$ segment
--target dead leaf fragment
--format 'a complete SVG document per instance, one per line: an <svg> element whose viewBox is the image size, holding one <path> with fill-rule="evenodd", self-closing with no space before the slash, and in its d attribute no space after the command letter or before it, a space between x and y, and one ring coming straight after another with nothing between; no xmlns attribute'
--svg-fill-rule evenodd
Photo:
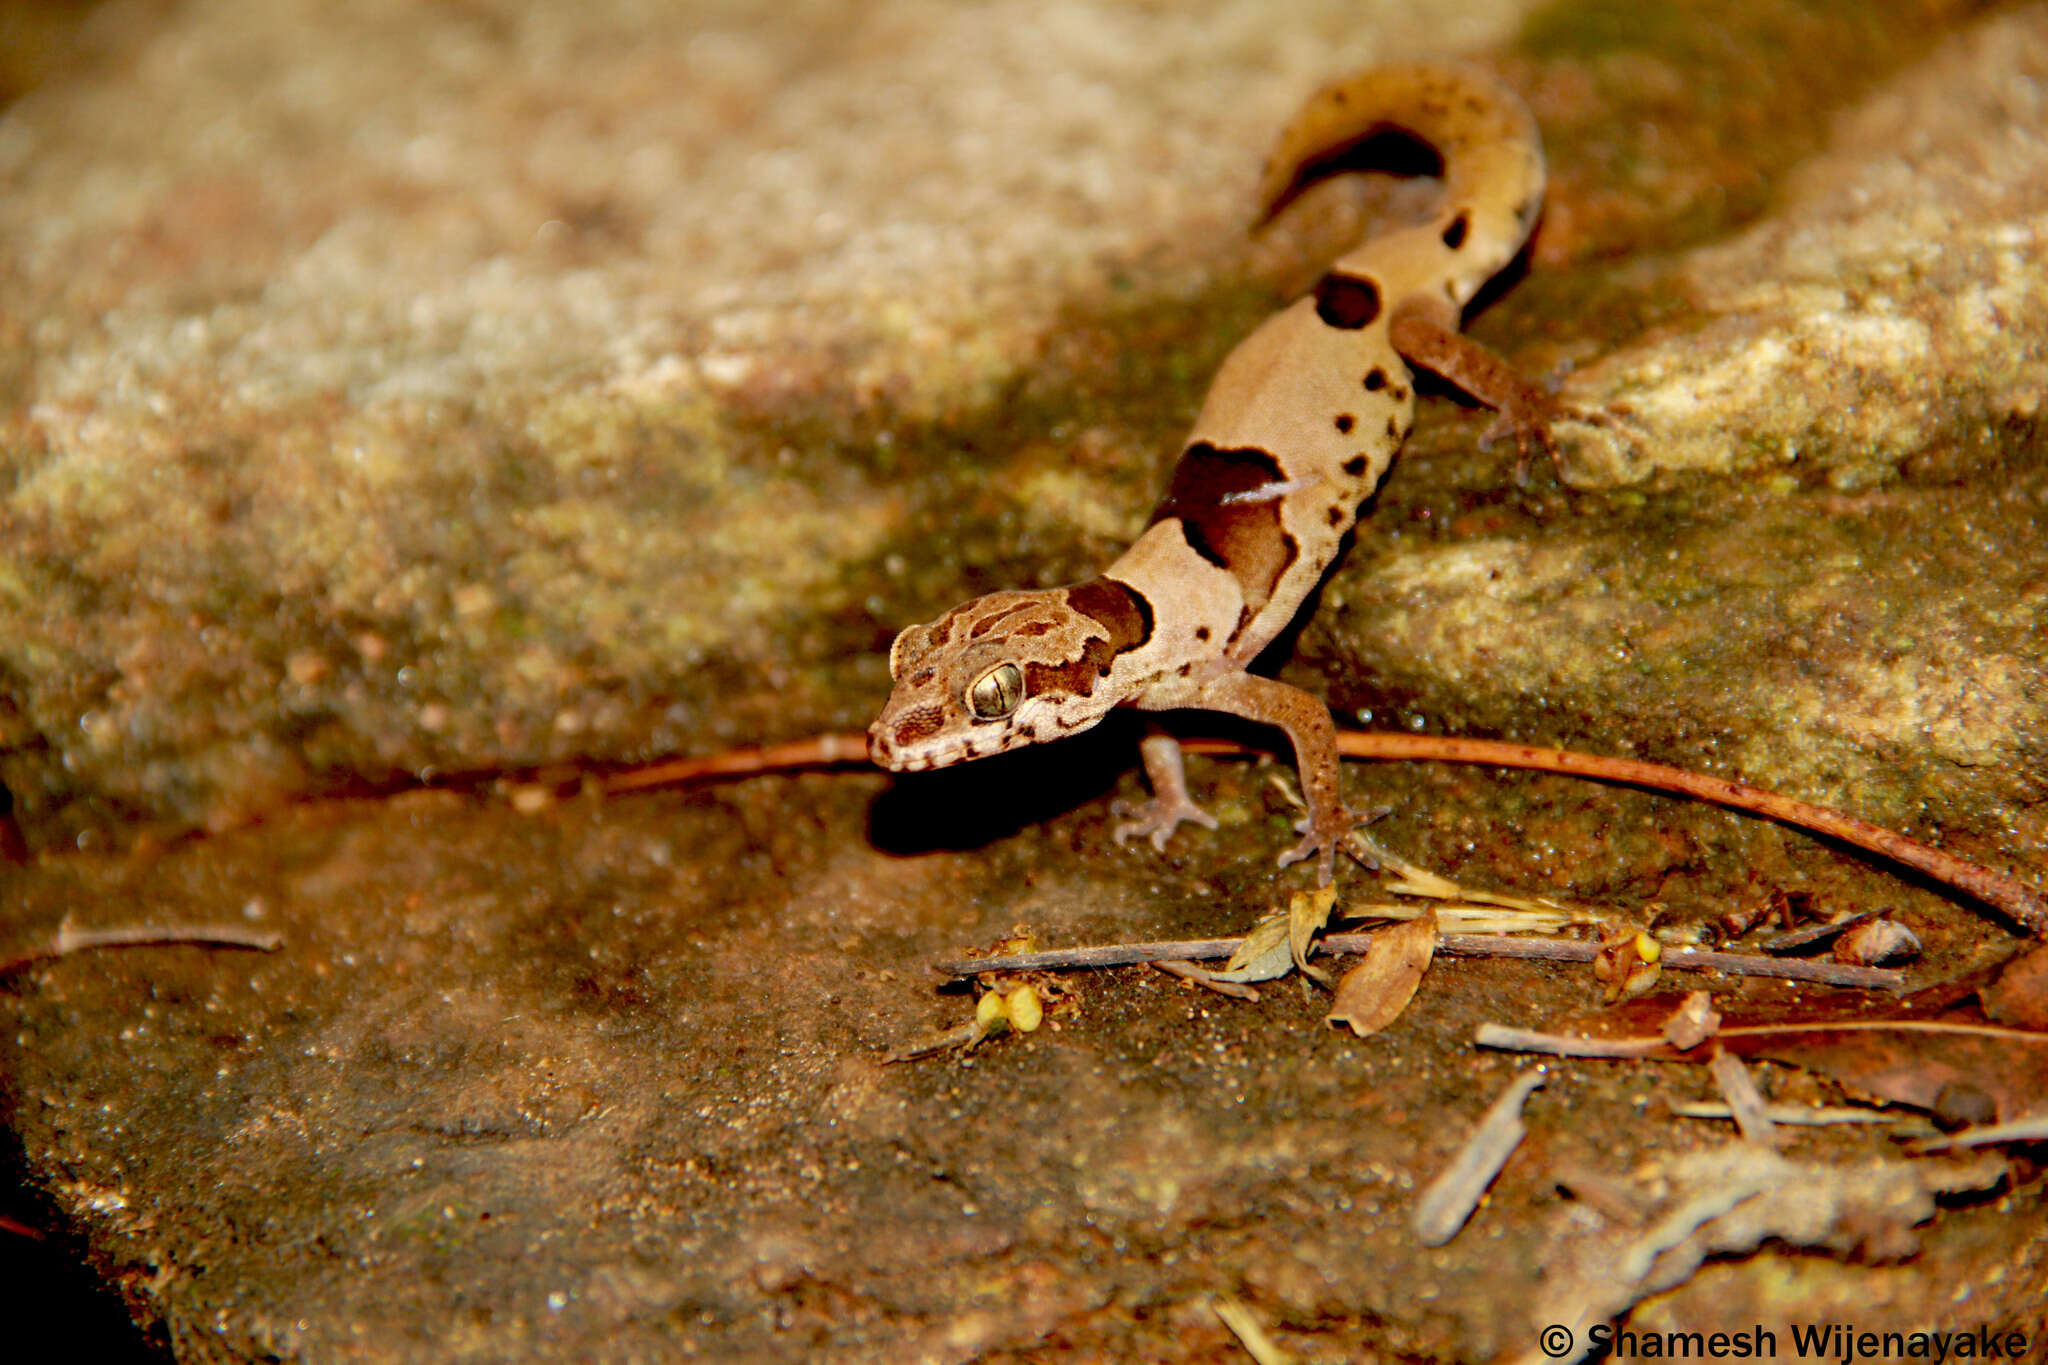
<svg viewBox="0 0 2048 1365"><path fill-rule="evenodd" d="M1911 1248L1912 1227L1934 1215L1937 1195L1989 1189L2005 1178L2005 1162L1995 1159L1953 1164L1877 1160L1844 1165L1792 1161L1769 1149L1745 1142L1675 1158L1668 1170L1669 1193L1656 1220L1646 1230L1616 1229L1579 1241L1569 1257L1550 1268L1548 1290L1530 1321L1563 1326L1560 1336L1577 1347L1561 1355L1533 1349L1516 1358L1518 1365L1549 1365L1580 1360L1592 1349L1588 1328L1615 1318L1643 1299L1687 1281L1709 1257L1747 1254L1769 1240L1833 1253L1896 1256Z"/></svg>
<svg viewBox="0 0 2048 1365"><path fill-rule="evenodd" d="M1722 1016L1714 1007L1711 994L1703 989L1689 993L1678 1008L1664 1022L1661 1032L1665 1040L1680 1050L1689 1050L1713 1035L1720 1025Z"/></svg>
<svg viewBox="0 0 2048 1365"><path fill-rule="evenodd" d="M1833 947L1832 956L1835 961L1866 966L1912 959L1920 954L1921 944L1909 928L1892 919L1871 919L1858 924L1840 937Z"/></svg>
<svg viewBox="0 0 2048 1365"><path fill-rule="evenodd" d="M1961 1116L1980 1123L1994 1116L2007 1122L2048 1112L2048 1036L1986 1026L1934 1021L1893 1022L1876 1020L1795 1028L1722 1030L1721 1045L1746 1057L1767 1057L1821 1072L1856 1090L1934 1113L1945 1090L1953 1097L1964 1087L1981 1093L1993 1103L1991 1113L1977 1106Z"/></svg>
<svg viewBox="0 0 2048 1365"><path fill-rule="evenodd" d="M1331 980L1328 972L1309 963L1307 959L1315 938L1327 925L1336 897L1336 888L1330 885L1311 892L1296 892L1291 899L1288 915L1288 935L1291 958L1295 966L1305 976L1327 987Z"/></svg>
<svg viewBox="0 0 2048 1365"><path fill-rule="evenodd" d="M1998 1022L2021 1029L2048 1031L2048 944L2035 948L2005 965L1997 979L1979 994L1986 1014Z"/></svg>
<svg viewBox="0 0 2048 1365"><path fill-rule="evenodd" d="M1253 926L1227 961L1223 970L1209 974L1219 981L1245 983L1277 979L1294 969L1290 943L1290 916L1276 910L1261 917Z"/></svg>
<svg viewBox="0 0 2048 1365"><path fill-rule="evenodd" d="M1150 962L1154 968L1166 974L1225 996L1255 1003L1262 997L1255 987L1242 983L1222 980L1209 970L1192 961L1169 959Z"/></svg>
<svg viewBox="0 0 2048 1365"><path fill-rule="evenodd" d="M1368 1037L1397 1019L1413 995L1432 960L1437 942L1437 918L1432 914L1376 932L1363 960L1344 975L1337 987L1334 1005L1327 1017L1328 1023L1348 1025L1358 1037Z"/></svg>

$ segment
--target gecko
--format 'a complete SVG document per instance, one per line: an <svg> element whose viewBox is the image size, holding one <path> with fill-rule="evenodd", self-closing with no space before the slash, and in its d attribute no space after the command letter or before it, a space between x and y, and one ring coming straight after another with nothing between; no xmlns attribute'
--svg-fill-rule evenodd
<svg viewBox="0 0 2048 1365"><path fill-rule="evenodd" d="M1413 423L1413 366L1438 374L1500 414L1484 438L1512 434L1526 459L1533 445L1556 454L1548 426L1564 409L1459 329L1466 305L1522 251L1540 213L1546 170L1535 120L1516 94L1477 69L1431 64L1371 68L1323 86L1284 128L1259 182L1261 225L1370 141L1392 133L1432 149L1441 161L1442 198L1431 220L1368 237L1336 260L1307 293L1253 330L1221 364L1144 533L1096 577L1069 586L989 593L900 632L889 651L893 691L867 734L871 759L887 771L932 770L1085 731L1115 708L1223 712L1280 730L1292 746L1308 812L1280 866L1315 857L1319 884L1332 882L1336 848L1359 817L1343 803L1334 721L1324 701L1247 668L1290 622L1331 565ZM1178 824L1217 825L1189 794L1178 741L1154 724L1138 746L1153 798L1112 831L1116 844L1143 835L1161 852Z"/></svg>

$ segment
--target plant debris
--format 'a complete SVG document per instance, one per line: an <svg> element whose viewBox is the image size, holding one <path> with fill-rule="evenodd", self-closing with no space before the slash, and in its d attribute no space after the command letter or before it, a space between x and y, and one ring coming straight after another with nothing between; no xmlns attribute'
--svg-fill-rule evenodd
<svg viewBox="0 0 2048 1365"><path fill-rule="evenodd" d="M1442 1246L1458 1233L1527 1131L1520 1114L1529 1095L1546 1081L1545 1069L1539 1066L1523 1071L1494 1101L1453 1161L1427 1188L1416 1205L1410 1224L1425 1246Z"/></svg>
<svg viewBox="0 0 2048 1365"><path fill-rule="evenodd" d="M173 926L124 926L99 929L75 929L68 917L60 922L51 938L0 960L0 977L36 961L59 958L90 949L188 944L236 948L268 952L277 950L284 940L279 933L228 924L212 924Z"/></svg>
<svg viewBox="0 0 2048 1365"><path fill-rule="evenodd" d="M1227 997L1255 1003L1261 999L1261 994L1256 987L1243 983L1222 980L1213 973L1190 961L1180 960L1163 960L1150 963L1158 970Z"/></svg>
<svg viewBox="0 0 2048 1365"><path fill-rule="evenodd" d="M1593 964L1594 976L1605 985L1604 998L1608 1003L1640 997L1654 987L1661 974L1662 945L1648 934L1630 926L1623 925L1604 930Z"/></svg>
<svg viewBox="0 0 2048 1365"><path fill-rule="evenodd" d="M1818 1071L1855 1090L1938 1114L1945 1089L1952 1104L1968 1087L1993 1102L1984 1116L2015 1120L2048 1111L2048 1035L1982 1025L1934 1020L1844 1020L1827 1022L1723 1026L1714 1037L1719 1046L1744 1058L1765 1057ZM1577 1057L1698 1061L1698 1049L1681 1050L1658 1035L1595 1039L1486 1024L1474 1031L1475 1046Z"/></svg>
<svg viewBox="0 0 2048 1365"><path fill-rule="evenodd" d="M1934 1131L1925 1120L1879 1109L1850 1106L1816 1106L1782 1103L1766 1103L1764 1113L1774 1125L1789 1126L1888 1125L1895 1136L1929 1136ZM1667 1100L1668 1111L1675 1117L1728 1120L1735 1117L1731 1106L1721 1102Z"/></svg>
<svg viewBox="0 0 2048 1365"><path fill-rule="evenodd" d="M1272 1341L1262 1326L1246 1307L1233 1297L1222 1295L1212 1300L1212 1308L1216 1315L1237 1338L1246 1351L1258 1365L1295 1365L1295 1357Z"/></svg>
<svg viewBox="0 0 2048 1365"><path fill-rule="evenodd" d="M1924 1153L1953 1149L1964 1149L1997 1144L2025 1142L2048 1142L2048 1113L2007 1123L1972 1127L1919 1144L1914 1150Z"/></svg>
<svg viewBox="0 0 2048 1365"><path fill-rule="evenodd" d="M1792 1247L1892 1260L1912 1253L1918 1243L1911 1229L1934 1214L1937 1196L1988 1191L2005 1179L2005 1162L1994 1157L1955 1165L1884 1160L1845 1164L1793 1161L1765 1147L1738 1142L1677 1158L1667 1168L1660 1217L1644 1232L1618 1227L1580 1237L1567 1251L1534 1321L1558 1325L1544 1334L1571 1342L1569 1351L1532 1350L1518 1358L1519 1365L1542 1365L1583 1360L1601 1344L1591 1329L1618 1317L1643 1299L1683 1284L1709 1257L1746 1254L1774 1239Z"/></svg>
<svg viewBox="0 0 2048 1365"><path fill-rule="evenodd" d="M1189 962L1230 957L1244 940L1236 938L1095 945L989 957L944 960L932 965L934 971L953 976L971 976L987 971L1053 971L1174 961ZM1890 969L1692 949L1664 950L1662 964L1675 970L1706 971L1809 982L1847 988L1902 990L1907 983L1904 974ZM1443 934L1437 948L1443 955L1589 963L1598 955L1599 945L1582 940L1538 937L1507 938L1489 934ZM1368 931L1325 934L1320 945L1328 953L1364 953L1375 936ZM1357 907L1360 914L1380 915L1376 907ZM1440 918L1461 907L1437 907Z"/></svg>
<svg viewBox="0 0 2048 1365"><path fill-rule="evenodd" d="M1903 924L1888 918L1877 918L1856 925L1837 940L1832 951L1832 958L1838 962L1866 966L1913 959L1920 955L1921 945L1916 935Z"/></svg>
<svg viewBox="0 0 2048 1365"><path fill-rule="evenodd" d="M1378 932L1362 961L1347 972L1337 987L1333 1006L1326 1018L1329 1023L1346 1025L1360 1038L1371 1036L1393 1022L1407 1006L1432 961L1437 945L1437 926L1434 914L1426 914L1422 918Z"/></svg>
<svg viewBox="0 0 2048 1365"><path fill-rule="evenodd" d="M1316 938L1326 929L1337 894L1334 885L1312 891L1295 893L1291 899L1288 914L1288 942L1293 966L1306 977L1326 987L1332 983L1328 972L1309 963L1308 958ZM1435 922L1431 919L1431 938L1435 936Z"/></svg>
<svg viewBox="0 0 2048 1365"><path fill-rule="evenodd" d="M1984 1011L1994 1021L2014 1027L2035 1030L2048 1030L2048 944L2034 948L2005 964L1993 982L1979 991Z"/></svg>
<svg viewBox="0 0 2048 1365"><path fill-rule="evenodd" d="M1777 1132L1768 1112L1766 1103L1748 1069L1738 1057L1717 1047L1709 1063L1709 1071L1729 1108L1744 1140L1768 1147L1779 1147L1785 1139Z"/></svg>
<svg viewBox="0 0 2048 1365"><path fill-rule="evenodd" d="M1769 938L1759 945L1763 952L1773 955L1794 955L1825 945L1853 927L1869 921L1874 915L1874 910L1839 915L1826 921L1792 929ZM1805 908L1804 900L1794 901L1788 897L1785 903L1794 913Z"/></svg>
<svg viewBox="0 0 2048 1365"><path fill-rule="evenodd" d="M1723 1016L1713 1006L1711 993L1703 990L1696 990L1687 994L1679 1007L1665 1021L1661 1030L1662 1037L1673 1046L1681 1050L1689 1050L1713 1035L1720 1025Z"/></svg>

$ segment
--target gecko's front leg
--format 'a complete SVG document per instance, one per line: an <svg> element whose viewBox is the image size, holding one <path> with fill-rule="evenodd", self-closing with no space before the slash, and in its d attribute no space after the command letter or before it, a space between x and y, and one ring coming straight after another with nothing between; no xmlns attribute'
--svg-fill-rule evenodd
<svg viewBox="0 0 2048 1365"><path fill-rule="evenodd" d="M1320 886L1333 880L1335 856L1340 842L1360 819L1343 804L1335 727L1326 704L1311 694L1281 682L1242 672L1231 672L1210 680L1200 688L1190 706L1236 715L1283 731L1294 749L1303 797L1310 813L1296 826L1306 837L1277 860L1282 867L1314 855Z"/></svg>
<svg viewBox="0 0 2048 1365"><path fill-rule="evenodd" d="M1119 801L1113 808L1114 814L1131 817L1113 826L1112 839L1119 847L1131 837L1146 837L1156 851L1163 852L1170 836L1182 821L1214 830L1218 827L1218 820L1195 802L1188 791L1181 746L1175 737L1155 727L1141 740L1140 753L1153 799L1135 805Z"/></svg>

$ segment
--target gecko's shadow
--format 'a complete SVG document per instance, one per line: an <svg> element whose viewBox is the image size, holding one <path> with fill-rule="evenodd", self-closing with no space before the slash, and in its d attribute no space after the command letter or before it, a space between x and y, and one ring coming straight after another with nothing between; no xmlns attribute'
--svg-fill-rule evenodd
<svg viewBox="0 0 2048 1365"><path fill-rule="evenodd" d="M1113 788L1123 774L1138 767L1138 741L1143 731L1136 716L1113 714L1092 730L1061 740L939 770L899 775L870 807L868 835L875 847L895 855L978 848L1097 800Z"/></svg>

